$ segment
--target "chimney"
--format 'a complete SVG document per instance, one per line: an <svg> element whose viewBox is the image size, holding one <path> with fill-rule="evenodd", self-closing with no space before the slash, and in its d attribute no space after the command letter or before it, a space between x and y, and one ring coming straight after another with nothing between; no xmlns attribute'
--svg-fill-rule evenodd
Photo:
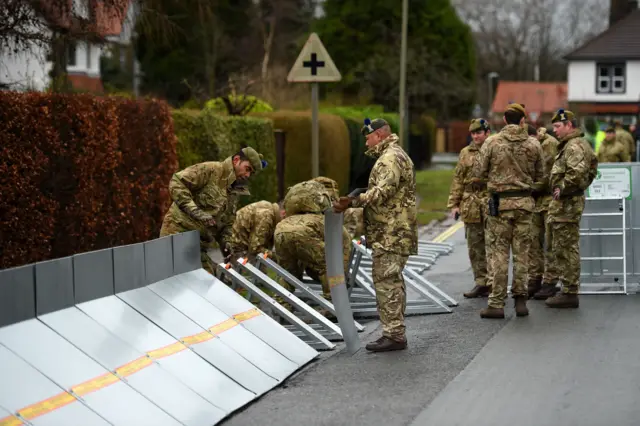
<svg viewBox="0 0 640 426"><path fill-rule="evenodd" d="M638 9L638 0L610 0L609 24L609 28L625 17L636 9Z"/></svg>

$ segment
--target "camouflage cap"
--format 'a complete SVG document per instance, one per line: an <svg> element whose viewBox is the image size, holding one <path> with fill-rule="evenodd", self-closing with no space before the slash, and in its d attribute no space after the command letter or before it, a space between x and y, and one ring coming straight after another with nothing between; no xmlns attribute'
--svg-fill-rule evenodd
<svg viewBox="0 0 640 426"><path fill-rule="evenodd" d="M575 117L574 113L568 110L561 109L560 108L552 118L551 123L572 121Z"/></svg>
<svg viewBox="0 0 640 426"><path fill-rule="evenodd" d="M490 127L488 121L482 118L478 118L472 120L469 127L469 132L473 132L482 130L486 131L490 130Z"/></svg>
<svg viewBox="0 0 640 426"><path fill-rule="evenodd" d="M263 155L259 153L250 147L246 147L241 150L248 159L255 171L259 171L265 168L269 164L263 159Z"/></svg>
<svg viewBox="0 0 640 426"><path fill-rule="evenodd" d="M505 112L510 110L515 111L521 112L522 114L526 116L525 104L513 103L511 103L506 107Z"/></svg>
<svg viewBox="0 0 640 426"><path fill-rule="evenodd" d="M366 136L383 127L389 124L386 120L379 118L373 120L373 121L368 118L365 118L364 125L361 130L362 134Z"/></svg>
<svg viewBox="0 0 640 426"><path fill-rule="evenodd" d="M607 127L605 131L607 133L615 133L616 131L614 127L612 126L607 126Z"/></svg>

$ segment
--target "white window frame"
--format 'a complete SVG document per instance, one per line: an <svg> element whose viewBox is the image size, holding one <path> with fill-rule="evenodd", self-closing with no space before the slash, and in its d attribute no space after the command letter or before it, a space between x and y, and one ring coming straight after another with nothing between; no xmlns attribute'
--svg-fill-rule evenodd
<svg viewBox="0 0 640 426"><path fill-rule="evenodd" d="M89 19L89 7L88 0L73 0L73 4L72 9L73 15L86 19Z"/></svg>
<svg viewBox="0 0 640 426"><path fill-rule="evenodd" d="M596 93L603 94L622 94L626 93L626 63L596 63ZM622 76L616 76L614 72L618 69L622 69ZM608 70L606 76L602 76L600 72L604 69ZM606 87L603 88L600 84L606 81ZM617 88L615 87L615 83L620 83L621 87Z"/></svg>

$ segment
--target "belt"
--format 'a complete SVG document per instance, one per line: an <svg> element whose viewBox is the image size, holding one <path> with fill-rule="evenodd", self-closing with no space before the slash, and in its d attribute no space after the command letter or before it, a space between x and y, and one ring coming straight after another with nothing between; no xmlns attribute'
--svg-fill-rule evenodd
<svg viewBox="0 0 640 426"><path fill-rule="evenodd" d="M509 198L524 197L528 197L532 195L531 191L503 191L505 192L501 192L495 193L501 198Z"/></svg>
<svg viewBox="0 0 640 426"><path fill-rule="evenodd" d="M487 184L485 183L477 183L473 184L468 184L464 186L464 191L467 192L477 192L482 191L487 189Z"/></svg>

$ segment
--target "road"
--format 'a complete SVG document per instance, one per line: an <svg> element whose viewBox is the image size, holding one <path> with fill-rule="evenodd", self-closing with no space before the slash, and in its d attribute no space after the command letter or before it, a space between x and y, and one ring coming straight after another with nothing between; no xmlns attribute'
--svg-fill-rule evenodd
<svg viewBox="0 0 640 426"><path fill-rule="evenodd" d="M549 426L562 425L599 426L607 424L619 426L638 425L640 407L635 400L640 393L640 362L637 357L640 346L640 308L636 296L583 296L580 311L551 311L541 302L529 302L531 316L524 318L515 318L510 298L505 320L482 320L477 313L486 303L486 299L466 300L461 295L473 285L463 230L459 230L448 240L457 246L453 253L440 259L425 276L461 303L452 314L407 317L408 351L372 354L362 349L351 357L344 351L331 355L324 353L321 359L279 387L223 423L228 426L275 425L434 425L443 426L466 425L528 425ZM365 342L376 339L380 332L377 321L368 324L368 336L361 336Z"/></svg>

